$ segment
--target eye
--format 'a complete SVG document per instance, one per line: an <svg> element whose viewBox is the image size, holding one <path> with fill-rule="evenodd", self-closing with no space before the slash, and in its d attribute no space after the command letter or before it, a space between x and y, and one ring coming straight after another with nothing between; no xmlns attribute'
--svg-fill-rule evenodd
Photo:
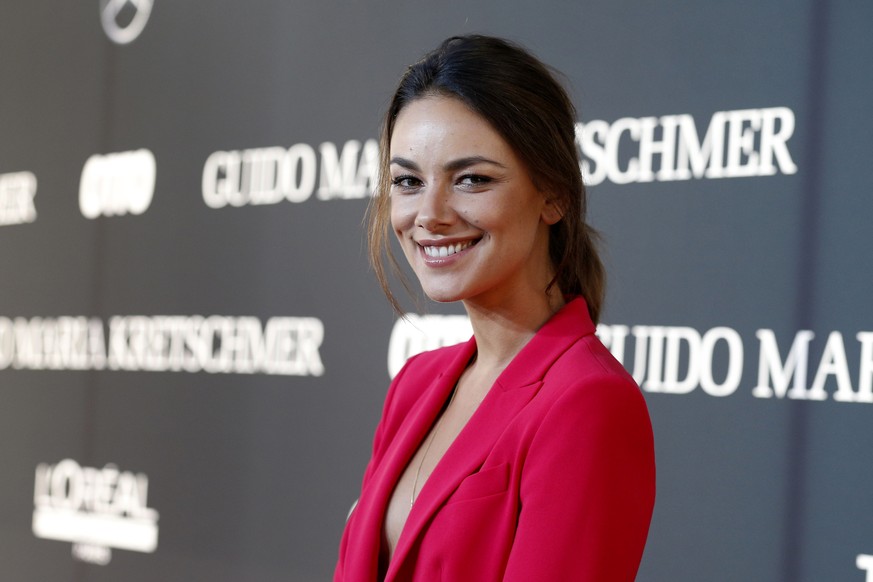
<svg viewBox="0 0 873 582"><path fill-rule="evenodd" d="M492 182L494 180L487 176L476 174L466 174L459 177L458 183L469 188L476 188L484 186Z"/></svg>
<svg viewBox="0 0 873 582"><path fill-rule="evenodd" d="M400 175L393 178L391 183L394 188L407 191L416 189L421 186L421 180L411 175Z"/></svg>

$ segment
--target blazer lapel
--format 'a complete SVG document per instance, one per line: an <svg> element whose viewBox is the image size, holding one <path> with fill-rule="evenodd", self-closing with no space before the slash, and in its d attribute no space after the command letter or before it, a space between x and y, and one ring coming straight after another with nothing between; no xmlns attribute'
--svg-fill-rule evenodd
<svg viewBox="0 0 873 582"><path fill-rule="evenodd" d="M385 580L391 580L406 557L415 540L420 536L424 527L455 490L463 479L476 471L483 463L510 419L516 415L533 396L542 383L536 383L509 391L492 389L441 459L424 485L413 507L402 532Z"/></svg>
<svg viewBox="0 0 873 582"><path fill-rule="evenodd" d="M422 395L411 408L388 448L378 470L373 476L369 485L362 493L361 499L367 498L367 502L358 505L367 507L366 515L361 515L362 521L360 528L364 533L356 538L356 543L361 544L354 550L358 563L352 570L358 572L372 572L372 580L376 578L384 520L388 502L402 473L432 426L474 351L475 343L471 339L444 370L426 386L422 386Z"/></svg>

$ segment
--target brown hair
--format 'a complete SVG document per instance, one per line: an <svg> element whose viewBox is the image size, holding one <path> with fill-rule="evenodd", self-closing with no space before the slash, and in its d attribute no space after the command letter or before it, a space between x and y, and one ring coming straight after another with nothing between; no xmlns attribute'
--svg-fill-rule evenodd
<svg viewBox="0 0 873 582"><path fill-rule="evenodd" d="M575 108L552 70L520 46L499 38L477 35L450 37L436 49L408 68L402 77L383 120L380 139L380 172L377 190L369 208L369 257L377 278L394 309L402 314L399 303L389 288L384 258L388 258L391 270L409 291L409 286L389 245L390 219L390 177L389 170L390 144L397 115L409 103L425 96L442 95L457 98L489 122L514 150L525 164L536 187L557 201L562 211L562 219L550 227L549 253L555 269L555 276L546 289L556 284L564 295L581 295L586 299L592 320L597 323L605 291L605 272L597 251L597 234L586 222L586 191L582 180L575 137Z"/></svg>

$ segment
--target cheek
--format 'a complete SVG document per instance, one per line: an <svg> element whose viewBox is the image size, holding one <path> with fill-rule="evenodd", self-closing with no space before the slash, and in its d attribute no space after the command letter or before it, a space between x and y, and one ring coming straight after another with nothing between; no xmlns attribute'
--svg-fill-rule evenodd
<svg viewBox="0 0 873 582"><path fill-rule="evenodd" d="M410 228L414 221L414 216L406 206L408 205L399 204L392 200L392 203L390 209L390 221L392 229L395 233L399 233Z"/></svg>
<svg viewBox="0 0 873 582"><path fill-rule="evenodd" d="M477 227L481 226L481 219L478 213L474 212L469 209L465 209L461 208L463 209L459 209L459 213L464 221Z"/></svg>

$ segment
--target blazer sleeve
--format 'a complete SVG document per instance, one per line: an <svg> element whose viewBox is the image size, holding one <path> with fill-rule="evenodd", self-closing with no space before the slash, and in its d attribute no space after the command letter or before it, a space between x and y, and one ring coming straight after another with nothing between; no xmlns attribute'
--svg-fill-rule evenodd
<svg viewBox="0 0 873 582"><path fill-rule="evenodd" d="M531 443L521 476L519 514L516 534L503 580L514 582L569 580L580 582L629 582L634 580L642 555L654 504L655 486L654 450L650 419L640 390L630 379L614 374L607 374L594 381L569 387L545 415Z"/></svg>

